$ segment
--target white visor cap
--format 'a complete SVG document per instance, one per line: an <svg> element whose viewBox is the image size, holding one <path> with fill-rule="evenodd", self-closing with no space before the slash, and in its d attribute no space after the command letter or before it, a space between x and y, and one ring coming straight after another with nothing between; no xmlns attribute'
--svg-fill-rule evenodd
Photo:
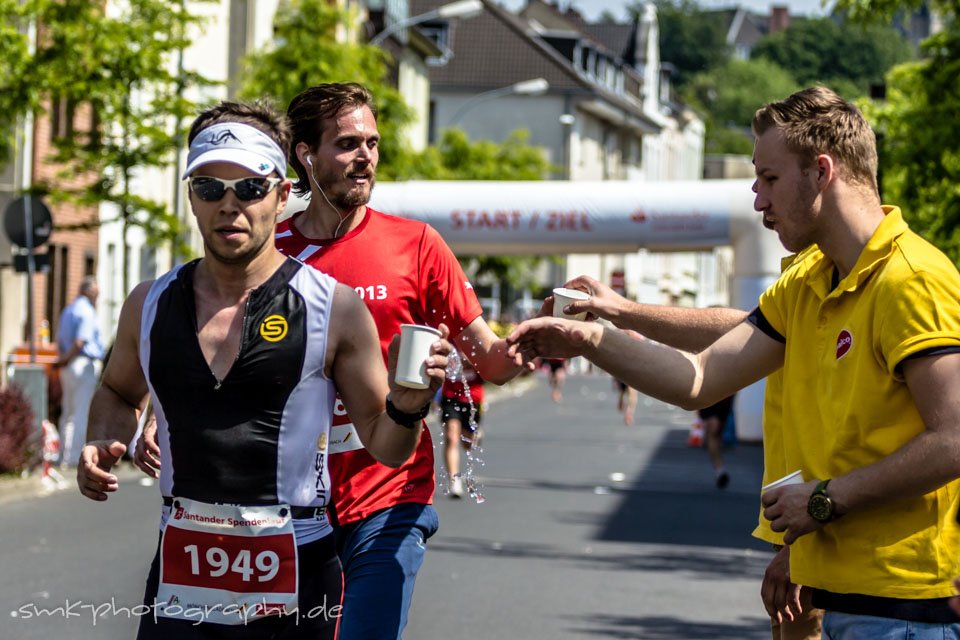
<svg viewBox="0 0 960 640"><path fill-rule="evenodd" d="M265 176L276 171L282 179L286 177L287 163L286 158L280 147L266 134L249 125L232 122L215 124L200 132L190 145L186 168L181 179L186 179L197 169L204 165L217 162L224 162L239 165L258 175Z"/></svg>

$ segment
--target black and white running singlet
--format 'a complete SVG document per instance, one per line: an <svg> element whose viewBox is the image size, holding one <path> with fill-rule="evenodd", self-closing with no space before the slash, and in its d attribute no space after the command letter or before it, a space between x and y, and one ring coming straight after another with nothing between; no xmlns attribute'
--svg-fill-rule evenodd
<svg viewBox="0 0 960 640"><path fill-rule="evenodd" d="M193 281L198 260L177 268L158 279L149 289L142 312L139 354L157 418L161 461L160 486L163 497L183 497L210 503L254 505L288 504L295 507L325 507L329 497L329 477L326 460L329 429L335 398L334 382L324 374L329 322L336 280L289 257L264 284L250 292L245 309L239 354L223 380L218 380L209 368L199 344ZM299 545L331 532L325 516L321 526L296 526Z"/></svg>

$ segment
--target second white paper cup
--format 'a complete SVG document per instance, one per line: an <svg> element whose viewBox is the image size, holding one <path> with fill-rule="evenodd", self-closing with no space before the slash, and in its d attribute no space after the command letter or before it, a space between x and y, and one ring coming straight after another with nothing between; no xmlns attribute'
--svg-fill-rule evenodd
<svg viewBox="0 0 960 640"><path fill-rule="evenodd" d="M769 490L792 484L801 484L804 482L801 471L798 470L762 487L761 492L762 493Z"/></svg>
<svg viewBox="0 0 960 640"><path fill-rule="evenodd" d="M586 317L586 312L571 315L563 312L563 309L572 302L586 300L590 298L589 294L579 290L563 288L554 288L553 293L554 300L553 307L553 313L554 317L558 317L576 320L584 320Z"/></svg>
<svg viewBox="0 0 960 640"><path fill-rule="evenodd" d="M429 388L430 380L426 373L424 362L430 355L430 347L441 335L441 331L425 325L401 324L401 339L395 379L398 384L405 387L417 389Z"/></svg>

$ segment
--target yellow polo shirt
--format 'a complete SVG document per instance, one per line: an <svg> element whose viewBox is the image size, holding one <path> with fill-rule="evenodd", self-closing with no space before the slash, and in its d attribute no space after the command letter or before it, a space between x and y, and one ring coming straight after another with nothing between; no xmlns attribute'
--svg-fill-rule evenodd
<svg viewBox="0 0 960 640"><path fill-rule="evenodd" d="M960 275L946 256L907 228L898 208L884 207L886 215L849 274L831 291L833 263L818 250L799 261L760 297L760 310L773 329L786 339L783 375L783 451L787 469L802 469L805 479L836 477L888 457L925 429L898 366L906 357L932 348L960 346ZM960 529L956 521L960 481L954 481L928 494L853 512L796 541L791 550L791 574L793 582L834 592L912 599L943 597L954 594L951 579L960 573Z"/></svg>
<svg viewBox="0 0 960 640"><path fill-rule="evenodd" d="M788 468L784 452L782 433L783 427L783 411L782 407L783 377L782 368L767 377L765 386L764 405L762 419L764 468L762 485L766 485L796 470ZM784 533L773 531L770 527L770 521L763 516L763 508L760 504L757 528L751 533L755 537L775 545L782 545ZM781 274L796 262L800 261L817 249L812 246L798 253L785 257L781 262Z"/></svg>
<svg viewBox="0 0 960 640"><path fill-rule="evenodd" d="M782 404L783 382L782 368L767 377L766 381L762 419L764 468L762 485L767 485L795 470L787 470L787 466L782 435L784 425ZM784 533L773 531L770 527L770 521L763 516L763 508L761 504L757 526L751 534L755 537L775 545L783 545Z"/></svg>

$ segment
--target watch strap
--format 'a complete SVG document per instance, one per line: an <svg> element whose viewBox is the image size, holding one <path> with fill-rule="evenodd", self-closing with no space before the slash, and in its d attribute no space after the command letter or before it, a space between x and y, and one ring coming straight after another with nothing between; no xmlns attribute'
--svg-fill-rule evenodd
<svg viewBox="0 0 960 640"><path fill-rule="evenodd" d="M405 412L397 408L392 401L389 394L386 397L386 413L393 421L399 425L409 429L413 429L419 427L423 419L429 414L431 403L429 402L422 407L418 412L414 413Z"/></svg>

